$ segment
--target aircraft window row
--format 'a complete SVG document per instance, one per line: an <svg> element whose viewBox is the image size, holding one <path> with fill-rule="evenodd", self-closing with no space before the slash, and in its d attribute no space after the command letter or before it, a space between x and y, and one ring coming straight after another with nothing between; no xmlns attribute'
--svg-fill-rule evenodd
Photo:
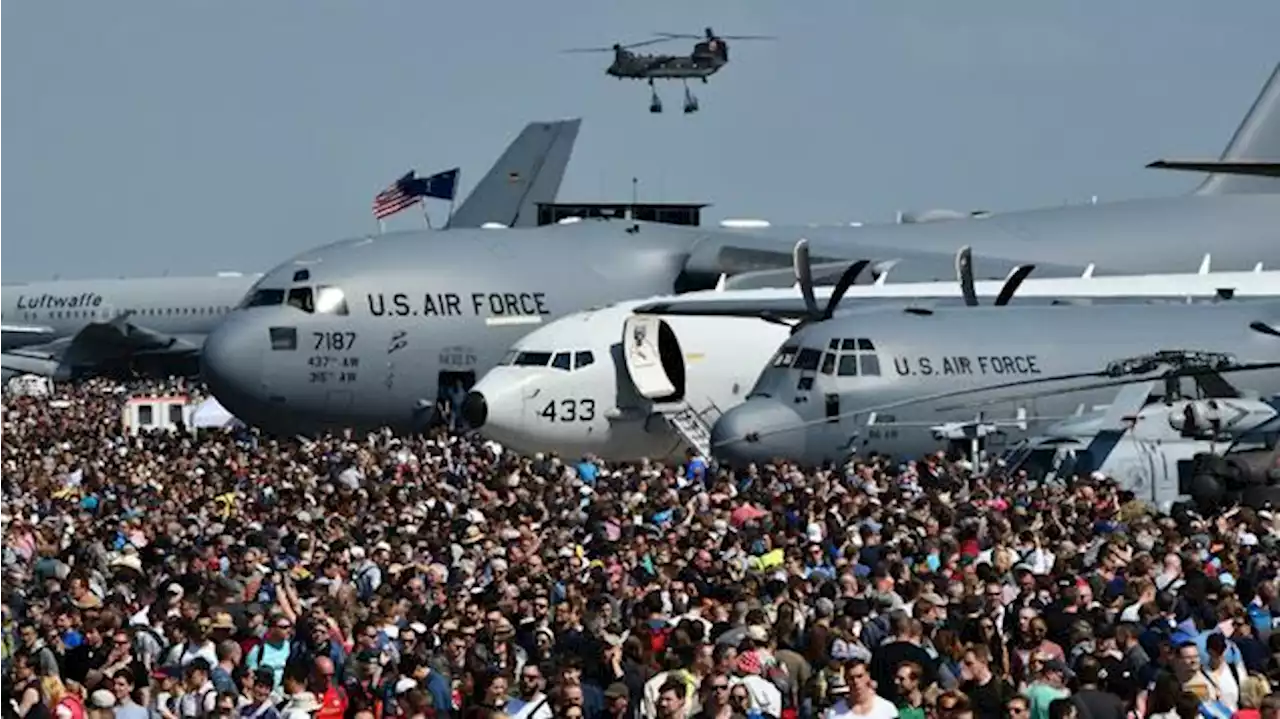
<svg viewBox="0 0 1280 719"><path fill-rule="evenodd" d="M233 309L229 306L190 306L184 307L141 308L137 309L126 308L122 310L52 310L44 312L23 312L24 320L34 321L42 319L87 319L110 320L121 313L129 313L137 317L174 316L200 316L225 314Z"/></svg>
<svg viewBox="0 0 1280 719"><path fill-rule="evenodd" d="M246 308L254 307L287 305L311 314L328 314L344 316L348 315L349 311L344 292L338 287L320 285L314 288L307 286L290 288L287 292L283 289L265 288L256 289L247 297L242 306Z"/></svg>
<svg viewBox="0 0 1280 719"><path fill-rule="evenodd" d="M594 363L594 356L592 351L579 351L573 352L565 351L557 352L525 351L511 350L499 364L524 367L544 367L549 366L564 371L571 371L589 366Z"/></svg>

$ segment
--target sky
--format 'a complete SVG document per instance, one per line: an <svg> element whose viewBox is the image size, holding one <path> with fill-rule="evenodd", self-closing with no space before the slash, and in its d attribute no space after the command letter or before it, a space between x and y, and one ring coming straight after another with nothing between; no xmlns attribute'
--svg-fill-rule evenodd
<svg viewBox="0 0 1280 719"><path fill-rule="evenodd" d="M1274 67L1280 3L1270 0L1206 3L1195 0L1028 2L1024 0L806 0L804 4L759 0L550 1L302 0L41 0L3 3L0 15L4 139L0 272L5 280L264 271L303 249L372 231L371 196L412 167L423 174L460 165L465 193L527 121L581 116L584 122L561 191L563 201L627 200L636 176L641 200L712 202L703 222L746 217L788 222L892 221L896 211L934 208L1003 210L1182 193L1200 177L1142 169L1157 156L1217 157ZM659 86L668 112L651 116L644 84L605 77L609 56L562 54L560 49L643 40L656 31L697 33L709 24L720 34L773 34L777 41L731 42L731 63L706 85L694 86L702 111L684 116L679 82ZM421 215L406 211L388 227L421 227ZM687 42L644 48L688 52Z"/></svg>

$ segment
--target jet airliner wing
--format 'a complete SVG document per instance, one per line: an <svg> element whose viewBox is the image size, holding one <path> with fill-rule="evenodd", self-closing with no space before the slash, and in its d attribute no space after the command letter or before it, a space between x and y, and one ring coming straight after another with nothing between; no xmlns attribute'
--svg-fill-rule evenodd
<svg viewBox="0 0 1280 719"><path fill-rule="evenodd" d="M74 335L37 345L26 346L6 353L4 364L26 372L34 365L23 360L49 361L65 366L87 365L106 360L132 355L179 354L197 353L201 347L187 339L158 332L129 321L130 313L124 313L109 321L89 323Z"/></svg>
<svg viewBox="0 0 1280 719"><path fill-rule="evenodd" d="M56 335L53 328L45 326L2 324L0 328L0 335L3 339L3 346L5 350L48 342Z"/></svg>

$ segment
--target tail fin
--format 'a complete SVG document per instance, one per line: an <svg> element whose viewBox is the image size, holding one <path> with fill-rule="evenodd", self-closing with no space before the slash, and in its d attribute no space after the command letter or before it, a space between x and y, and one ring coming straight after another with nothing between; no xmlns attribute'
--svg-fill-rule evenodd
<svg viewBox="0 0 1280 719"><path fill-rule="evenodd" d="M1162 161L1154 163L1149 167L1197 171L1206 171L1210 173L1196 190L1194 194L1280 193L1280 137L1280 64L1278 64L1240 125L1218 161Z"/></svg>
<svg viewBox="0 0 1280 719"><path fill-rule="evenodd" d="M537 218L537 203L555 201L581 122L580 118L551 122L536 122L528 124L454 213L449 223L450 227L479 227L487 223L498 223L510 227L535 225Z"/></svg>

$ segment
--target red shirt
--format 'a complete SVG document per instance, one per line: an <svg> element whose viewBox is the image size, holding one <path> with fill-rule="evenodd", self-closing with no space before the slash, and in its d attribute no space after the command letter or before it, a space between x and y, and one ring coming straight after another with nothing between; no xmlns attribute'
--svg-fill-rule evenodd
<svg viewBox="0 0 1280 719"><path fill-rule="evenodd" d="M345 691L341 688L331 684L321 699L322 706L315 715L314 719L343 719L348 703Z"/></svg>

